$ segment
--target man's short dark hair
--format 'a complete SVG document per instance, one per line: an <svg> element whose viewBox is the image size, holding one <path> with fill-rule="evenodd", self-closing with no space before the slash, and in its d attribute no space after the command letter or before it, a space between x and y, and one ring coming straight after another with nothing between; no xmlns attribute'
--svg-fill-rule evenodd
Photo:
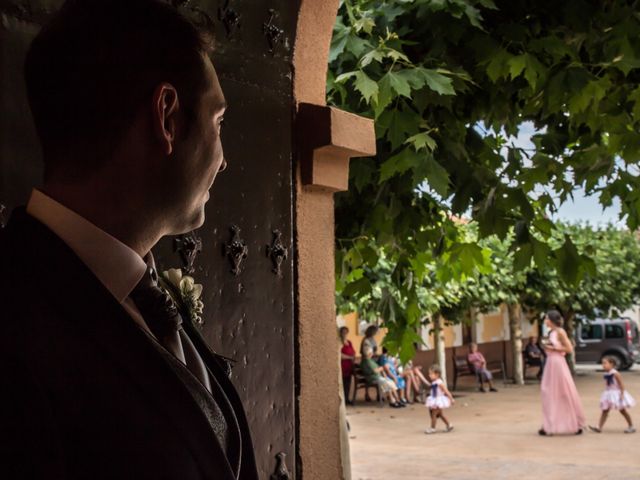
<svg viewBox="0 0 640 480"><path fill-rule="evenodd" d="M181 107L192 111L205 87L206 78L203 55L211 50L211 38L169 4L155 0L68 0L33 41L26 58L25 75L29 100L45 161L45 176L55 170L62 170L66 176L75 173L79 175L95 170L111 155L142 105L161 82L169 82L179 91ZM91 152L90 158L80 158L84 152Z"/></svg>

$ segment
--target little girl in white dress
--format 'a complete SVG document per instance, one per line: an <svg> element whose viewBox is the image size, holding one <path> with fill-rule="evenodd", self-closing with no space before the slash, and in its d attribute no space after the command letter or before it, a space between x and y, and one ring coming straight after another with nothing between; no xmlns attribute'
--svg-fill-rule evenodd
<svg viewBox="0 0 640 480"><path fill-rule="evenodd" d="M602 411L598 427L589 426L590 430L600 434L607 419L610 409L619 410L628 423L628 428L623 431L626 433L634 433L635 429L633 425L632 420L627 410L635 405L635 401L625 389L620 373L615 369L616 363L616 359L609 356L605 356L602 361L602 365L605 372L604 378L606 383L606 387L600 398L600 407Z"/></svg>
<svg viewBox="0 0 640 480"><path fill-rule="evenodd" d="M431 381L430 394L427 399L426 404L430 411L431 423L430 427L425 430L425 434L432 434L436 432L436 423L438 417L442 419L446 427L446 432L450 432L453 427L443 413L443 410L449 408L455 401L447 388L441 378L441 369L439 365L432 365L428 372Z"/></svg>

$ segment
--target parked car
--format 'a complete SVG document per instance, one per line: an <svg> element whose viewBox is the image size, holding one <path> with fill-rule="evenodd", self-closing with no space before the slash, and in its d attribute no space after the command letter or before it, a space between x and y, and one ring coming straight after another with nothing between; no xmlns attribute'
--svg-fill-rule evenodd
<svg viewBox="0 0 640 480"><path fill-rule="evenodd" d="M619 370L625 370L631 367L633 363L640 360L640 336L637 324L629 318L624 317L616 319L599 319L579 324L576 330L576 345L575 349L576 357L576 362L591 363L599 363L604 355L609 355L616 358Z"/></svg>

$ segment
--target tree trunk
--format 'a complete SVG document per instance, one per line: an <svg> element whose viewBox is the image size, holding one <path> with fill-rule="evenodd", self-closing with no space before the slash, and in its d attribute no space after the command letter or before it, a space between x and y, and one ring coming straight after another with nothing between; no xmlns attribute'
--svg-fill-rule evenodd
<svg viewBox="0 0 640 480"><path fill-rule="evenodd" d="M572 309L568 309L565 315L565 324L564 326L569 340L574 348L574 353L568 354L565 357L570 370L572 375L575 375L576 371L575 356L575 345L576 343L574 338L575 330L575 313Z"/></svg>
<svg viewBox="0 0 640 480"><path fill-rule="evenodd" d="M522 335L521 318L518 314L518 309L516 304L509 304L508 307L510 338L512 354L512 376L513 380L516 385L524 385L524 371L522 351Z"/></svg>
<svg viewBox="0 0 640 480"><path fill-rule="evenodd" d="M433 317L433 335L435 355L435 361L441 368L441 377L444 383L447 384L446 365L445 343L444 339L442 314L436 313Z"/></svg>

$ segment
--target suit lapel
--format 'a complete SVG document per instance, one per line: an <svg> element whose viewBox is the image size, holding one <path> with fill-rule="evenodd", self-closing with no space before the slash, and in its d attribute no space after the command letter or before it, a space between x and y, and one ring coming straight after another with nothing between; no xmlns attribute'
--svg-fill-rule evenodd
<svg viewBox="0 0 640 480"><path fill-rule="evenodd" d="M235 479L224 452L205 416L184 385L166 362L158 353L147 336L93 274L63 242L45 226L28 215L19 208L13 215L7 230L14 230L22 239L25 256L30 256L28 263L34 274L39 276L37 282L51 303L67 313L69 321L100 347L133 383L143 391L149 403L154 405L162 414L161 419L180 436L200 467L205 477L215 474L215 478L230 480ZM67 284L73 284L75 289L72 305L69 300Z"/></svg>
<svg viewBox="0 0 640 480"><path fill-rule="evenodd" d="M242 439L241 478L246 479L257 478L257 470L250 430L242 402L238 394L229 377L229 371L227 365L227 361L222 357L214 353L204 339L199 330L191 321L187 315L183 319L183 328L191 339L210 372L214 376L215 380L225 393L235 412Z"/></svg>

